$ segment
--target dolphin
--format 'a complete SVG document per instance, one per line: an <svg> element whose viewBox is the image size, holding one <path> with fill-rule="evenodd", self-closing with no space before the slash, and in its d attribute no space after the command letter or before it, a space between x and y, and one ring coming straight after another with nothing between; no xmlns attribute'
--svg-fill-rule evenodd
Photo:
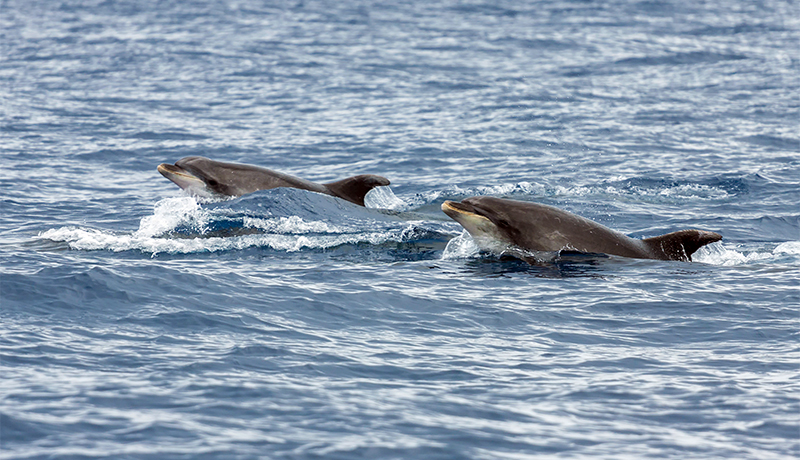
<svg viewBox="0 0 800 460"><path fill-rule="evenodd" d="M358 175L330 183L320 184L257 166L216 161L200 156L190 156L178 160L174 165L165 163L159 165L157 169L162 175L193 195L208 198L216 196L226 196L237 197L260 190L287 187L312 191L333 196L364 206L364 197L373 187L390 185L390 180L376 175Z"/></svg>
<svg viewBox="0 0 800 460"><path fill-rule="evenodd" d="M702 246L722 239L721 234L700 230L683 230L651 238L635 239L590 220L555 207L534 203L484 196L467 198L460 202L446 201L441 206L442 211L463 226L482 249L501 250L510 247L516 247L526 251L555 252L565 250L589 253L601 253L633 258L648 259L691 261L691 255Z"/></svg>

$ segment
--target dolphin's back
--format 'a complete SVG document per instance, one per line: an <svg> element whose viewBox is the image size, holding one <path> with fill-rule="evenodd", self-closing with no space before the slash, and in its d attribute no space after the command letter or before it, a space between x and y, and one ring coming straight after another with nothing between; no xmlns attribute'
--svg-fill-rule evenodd
<svg viewBox="0 0 800 460"><path fill-rule="evenodd" d="M551 252L567 249L590 253L602 253L639 258L648 258L648 249L640 240L631 238L621 233L596 222L555 207L542 204L482 196L470 198L463 201L478 208L481 214L490 219L507 237L512 244L527 250Z"/></svg>
<svg viewBox="0 0 800 460"><path fill-rule="evenodd" d="M713 232L698 230L684 230L642 240L633 238L593 221L561 209L542 204L490 197L472 197L462 201L477 209L480 214L488 218L506 235L509 242L521 248L536 251L557 251L568 249L590 253L602 253L634 258L691 261L691 255L702 246L722 239L721 235Z"/></svg>
<svg viewBox="0 0 800 460"><path fill-rule="evenodd" d="M160 172L180 185L184 182L181 178L191 175L215 193L231 196L240 196L260 190L266 190L283 187L294 188L330 195L364 206L365 195L374 187L389 185L389 180L383 177L374 175L360 175L327 184L321 184L258 166L218 161L199 156L181 158L174 166L164 164L158 167Z"/></svg>
<svg viewBox="0 0 800 460"><path fill-rule="evenodd" d="M261 190L265 190L282 187L289 187L313 191L321 193L328 193L327 189L320 184L258 166L235 163L222 162L198 156L181 158L175 165L204 178L209 186L216 189L218 193L233 196L239 196Z"/></svg>

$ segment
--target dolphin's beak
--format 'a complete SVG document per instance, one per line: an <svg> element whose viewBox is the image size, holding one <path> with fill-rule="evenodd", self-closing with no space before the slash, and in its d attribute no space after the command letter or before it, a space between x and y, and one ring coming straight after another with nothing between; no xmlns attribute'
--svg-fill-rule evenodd
<svg viewBox="0 0 800 460"><path fill-rule="evenodd" d="M206 188L206 184L199 178L184 169L174 165L164 163L159 165L157 169L162 175L176 184L182 189L189 190L200 190Z"/></svg>
<svg viewBox="0 0 800 460"><path fill-rule="evenodd" d="M486 233L488 228L494 228L495 226L488 218L477 213L475 208L469 204L447 200L441 206L442 211L451 218L463 226L474 236L480 233Z"/></svg>
<svg viewBox="0 0 800 460"><path fill-rule="evenodd" d="M508 243L499 229L490 219L478 213L478 209L468 203L448 201L443 202L441 208L444 213L457 222L466 229L478 245L483 248L490 248L498 246L506 246Z"/></svg>
<svg viewBox="0 0 800 460"><path fill-rule="evenodd" d="M455 220L460 220L456 217L463 218L467 216L472 216L485 219L485 217L481 216L475 212L475 208L468 204L446 200L441 206L442 211L447 215Z"/></svg>

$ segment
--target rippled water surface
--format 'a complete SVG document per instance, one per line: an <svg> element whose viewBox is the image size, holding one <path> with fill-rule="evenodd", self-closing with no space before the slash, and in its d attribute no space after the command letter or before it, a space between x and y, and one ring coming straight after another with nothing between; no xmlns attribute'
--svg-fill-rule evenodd
<svg viewBox="0 0 800 460"><path fill-rule="evenodd" d="M0 0L0 459L88 458L491 459L550 458L793 459L800 455L800 8L796 2L766 1L347 2ZM690 263L562 253L533 265L508 256L481 252L462 228L439 211L443 201L487 194L554 205L639 238L693 227L719 232L725 239L701 249ZM191 155L255 164L323 183L366 172L388 177L393 185L369 192L366 209L329 196L293 189L266 190L227 201L197 202L159 174L155 166Z"/></svg>

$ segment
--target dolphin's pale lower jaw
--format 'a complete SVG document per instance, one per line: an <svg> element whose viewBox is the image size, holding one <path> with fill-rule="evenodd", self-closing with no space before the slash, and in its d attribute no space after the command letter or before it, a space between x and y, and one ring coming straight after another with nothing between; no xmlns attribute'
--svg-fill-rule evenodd
<svg viewBox="0 0 800 460"><path fill-rule="evenodd" d="M461 225L468 231L477 245L483 249L495 251L508 245L508 243L497 226L488 218L477 213L475 208L468 204L447 200L441 206L442 211Z"/></svg>
<svg viewBox="0 0 800 460"><path fill-rule="evenodd" d="M163 163L157 167L158 172L173 182L190 195L203 198L211 198L217 195L208 188L204 181L184 169L174 165Z"/></svg>

